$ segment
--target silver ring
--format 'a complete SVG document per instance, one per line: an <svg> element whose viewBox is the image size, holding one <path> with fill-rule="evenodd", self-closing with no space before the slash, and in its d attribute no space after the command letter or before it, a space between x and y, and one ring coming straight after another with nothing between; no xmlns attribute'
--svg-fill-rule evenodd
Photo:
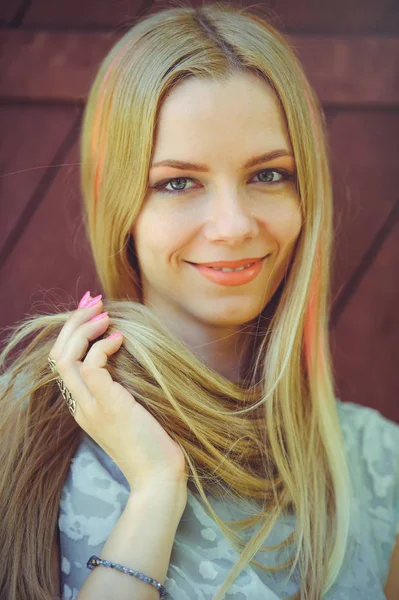
<svg viewBox="0 0 399 600"><path fill-rule="evenodd" d="M57 384L72 416L75 417L76 409L76 402L68 389L65 385L61 377L58 376L56 380ZM51 371L59 376L56 366L56 362L48 356L48 360Z"/></svg>

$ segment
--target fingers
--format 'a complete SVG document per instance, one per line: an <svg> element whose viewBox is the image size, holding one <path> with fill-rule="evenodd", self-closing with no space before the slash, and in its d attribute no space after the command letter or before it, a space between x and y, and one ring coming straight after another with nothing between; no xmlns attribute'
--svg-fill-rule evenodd
<svg viewBox="0 0 399 600"><path fill-rule="evenodd" d="M100 295L95 298L97 302L92 305L79 308L71 314L61 331L51 351L49 356L56 361L57 370L65 385L75 399L77 405L75 417L79 422L79 411L78 407L91 406L95 400L80 371L82 364L81 360L86 353L90 342L104 334L109 325L109 318L107 313L102 313L103 305ZM90 357L86 365L100 369L104 367L108 358L107 351L110 355L119 348L123 340L122 334L119 338L100 340L93 345L86 358ZM99 320L91 320L102 315ZM97 344L101 345L100 349L96 348ZM93 300L89 295L88 301ZM108 373L108 377L112 381Z"/></svg>
<svg viewBox="0 0 399 600"><path fill-rule="evenodd" d="M92 300L99 299L92 307L88 306L78 309L71 313L58 336L56 341L50 353L50 358L52 358L56 361L63 355L64 349L68 341L74 332L78 327L92 318L100 314L103 310L103 304L101 298L101 294Z"/></svg>
<svg viewBox="0 0 399 600"><path fill-rule="evenodd" d="M86 372L92 368L102 368L106 366L109 356L111 355L119 349L123 341L123 335L119 333L105 338L96 342L87 354L83 362L83 366L81 367L81 371Z"/></svg>
<svg viewBox="0 0 399 600"><path fill-rule="evenodd" d="M87 351L90 341L94 340L103 334L109 326L109 318L107 315L99 321L91 321L82 324L75 330L67 341L58 359L55 359L57 371L74 398L75 398L78 404L84 403L88 405L92 404L94 400L80 372L81 360Z"/></svg>
<svg viewBox="0 0 399 600"><path fill-rule="evenodd" d="M99 320L94 321L90 320L82 324L73 331L63 347L62 353L58 360L57 365L61 368L74 362L79 361L84 357L89 347L90 342L103 335L109 326L110 322L109 315L101 313L104 316Z"/></svg>
<svg viewBox="0 0 399 600"><path fill-rule="evenodd" d="M115 393L114 389L116 385L106 367L109 356L118 351L122 344L123 340L123 334L115 334L96 342L92 346L79 370L80 376L92 397L88 402L83 394L83 400L80 406L82 413L82 418L93 408L96 402L109 399Z"/></svg>

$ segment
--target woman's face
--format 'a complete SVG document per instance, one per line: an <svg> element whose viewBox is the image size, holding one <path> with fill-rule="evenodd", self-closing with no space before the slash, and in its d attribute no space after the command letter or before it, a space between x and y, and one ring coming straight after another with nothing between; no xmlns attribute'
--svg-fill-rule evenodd
<svg viewBox="0 0 399 600"><path fill-rule="evenodd" d="M289 265L301 227L301 215L295 183L295 165L282 111L270 86L251 72L232 76L226 83L192 78L182 82L166 97L161 108L155 136L155 145L149 177L149 190L142 209L131 230L141 271L144 302L168 318L186 323L192 320L213 327L237 326L251 321L263 310L277 289ZM266 257L259 265L257 277L245 282L210 281L194 264ZM192 163L184 165L159 164L168 162ZM271 154L258 161L254 159Z"/></svg>

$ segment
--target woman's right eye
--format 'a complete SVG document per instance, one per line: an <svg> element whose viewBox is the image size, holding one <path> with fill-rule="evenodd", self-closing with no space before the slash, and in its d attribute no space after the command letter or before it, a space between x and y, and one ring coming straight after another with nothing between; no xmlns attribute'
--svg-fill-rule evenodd
<svg viewBox="0 0 399 600"><path fill-rule="evenodd" d="M151 189L154 189L163 193L177 194L181 194L186 192L193 188L187 188L182 186L182 182L184 183L188 181L194 181L189 178L174 178L172 179L164 180L154 185ZM172 189L167 189L166 185L172 185ZM177 182L177 185L174 184Z"/></svg>

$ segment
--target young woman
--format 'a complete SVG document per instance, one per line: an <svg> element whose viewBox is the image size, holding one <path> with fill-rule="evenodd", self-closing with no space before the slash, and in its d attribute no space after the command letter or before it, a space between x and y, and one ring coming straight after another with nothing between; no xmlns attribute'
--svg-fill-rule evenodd
<svg viewBox="0 0 399 600"><path fill-rule="evenodd" d="M27 319L12 328L0 358L3 369L0 432L0 597L9 600L93 599L154 600L166 592L172 600L221 599L275 600L279 598L374 600L396 597L394 549L399 497L398 445L399 427L375 410L339 401L335 396L328 337L330 258L332 243L332 198L322 112L297 59L284 38L261 17L217 3L198 9L181 7L164 10L140 21L118 42L102 64L87 102L82 139L82 185L87 228L102 288L88 293L69 311Z"/></svg>

